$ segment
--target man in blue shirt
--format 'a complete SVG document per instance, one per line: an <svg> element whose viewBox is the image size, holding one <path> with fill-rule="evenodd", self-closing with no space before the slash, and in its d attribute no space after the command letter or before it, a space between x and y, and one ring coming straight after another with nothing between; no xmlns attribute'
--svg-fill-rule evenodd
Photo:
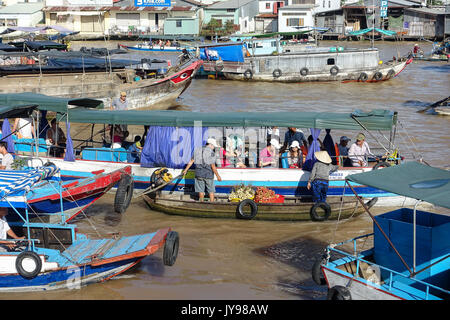
<svg viewBox="0 0 450 320"><path fill-rule="evenodd" d="M285 134L284 143L281 149L280 150L280 154L282 154L287 148L287 147L291 145L293 141L298 141L299 143L302 142L306 149L308 149L308 145L304 135L302 132L296 130L298 129L290 126Z"/></svg>

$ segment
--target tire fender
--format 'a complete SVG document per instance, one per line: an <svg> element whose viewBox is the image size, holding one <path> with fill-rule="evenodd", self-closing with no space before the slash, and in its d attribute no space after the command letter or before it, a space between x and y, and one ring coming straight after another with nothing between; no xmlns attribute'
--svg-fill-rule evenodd
<svg viewBox="0 0 450 320"><path fill-rule="evenodd" d="M359 77L358 80L362 82L366 82L368 80L368 76L367 73L363 72L362 72Z"/></svg>
<svg viewBox="0 0 450 320"><path fill-rule="evenodd" d="M252 70L248 69L246 70L245 70L244 74L244 78L248 80L252 79L253 78L253 74Z"/></svg>
<svg viewBox="0 0 450 320"><path fill-rule="evenodd" d="M383 76L381 72L377 71L377 73L376 71L373 77L373 80L379 81L382 80Z"/></svg>
<svg viewBox="0 0 450 320"><path fill-rule="evenodd" d="M330 74L334 76L338 74L339 72L339 68L336 66L334 66L330 68Z"/></svg>
<svg viewBox="0 0 450 320"><path fill-rule="evenodd" d="M280 77L282 75L282 71L279 69L275 69L273 72L273 77L276 78Z"/></svg>
<svg viewBox="0 0 450 320"><path fill-rule="evenodd" d="M169 231L167 234L165 241L163 253L163 261L164 265L170 266L174 265L178 255L179 243L179 236L177 232L173 231Z"/></svg>
<svg viewBox="0 0 450 320"><path fill-rule="evenodd" d="M312 221L324 221L328 219L331 213L331 208L328 203L324 202L318 202L313 205L310 210L310 216ZM324 216L319 215L317 211L316 210L320 208L326 211L325 212Z"/></svg>
<svg viewBox="0 0 450 320"><path fill-rule="evenodd" d="M17 256L15 264L17 272L23 277L27 279L31 279L36 277L40 272L42 268L42 262L38 254L32 251L23 251ZM33 266L32 270L28 269ZM34 267L33 265L34 262Z"/></svg>
<svg viewBox="0 0 450 320"><path fill-rule="evenodd" d="M134 189L134 183L132 175L123 175L119 183L116 193L114 201L114 208L115 212L123 214L127 209L131 201Z"/></svg>
<svg viewBox="0 0 450 320"><path fill-rule="evenodd" d="M253 219L256 215L258 211L258 209L257 205L253 200L249 199L244 199L246 200L241 201L237 207L236 212L236 217L239 219L243 219L248 220ZM251 209L251 213L249 214L244 213L244 211L243 210L246 205L250 205Z"/></svg>
<svg viewBox="0 0 450 320"><path fill-rule="evenodd" d="M349 289L343 286L338 285L333 287L328 290L327 299L328 300L352 300L352 298Z"/></svg>
<svg viewBox="0 0 450 320"><path fill-rule="evenodd" d="M392 166L387 162L383 161L378 163L373 167L372 171L373 170L376 170L384 167L388 167Z"/></svg>
<svg viewBox="0 0 450 320"><path fill-rule="evenodd" d="M300 74L303 76L307 76L309 73L309 69L305 67L300 70Z"/></svg>
<svg viewBox="0 0 450 320"><path fill-rule="evenodd" d="M326 262L326 259L323 257L319 258L321 259L316 259L312 267L311 273L312 271L312 278L314 282L318 285L324 285L327 283L326 282L325 278L321 269L321 265Z"/></svg>

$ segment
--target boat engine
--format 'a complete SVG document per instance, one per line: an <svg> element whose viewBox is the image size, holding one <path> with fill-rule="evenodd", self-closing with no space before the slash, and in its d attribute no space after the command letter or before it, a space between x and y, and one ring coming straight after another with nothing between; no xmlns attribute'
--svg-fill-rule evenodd
<svg viewBox="0 0 450 320"><path fill-rule="evenodd" d="M152 188L158 187L159 186L165 183L170 181L173 178L171 173L169 173L167 168L163 167L154 171L151 176L150 181Z"/></svg>

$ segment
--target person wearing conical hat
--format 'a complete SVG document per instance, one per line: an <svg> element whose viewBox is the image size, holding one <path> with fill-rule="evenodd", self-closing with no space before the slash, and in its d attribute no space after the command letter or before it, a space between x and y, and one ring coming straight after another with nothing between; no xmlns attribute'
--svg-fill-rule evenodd
<svg viewBox="0 0 450 320"><path fill-rule="evenodd" d="M310 190L312 189L312 194L313 202L317 203L322 202L326 202L327 193L329 184L329 177L330 173L336 171L339 166L331 164L332 160L327 151L319 151L314 153L314 155L317 160L314 164L307 185L307 189Z"/></svg>

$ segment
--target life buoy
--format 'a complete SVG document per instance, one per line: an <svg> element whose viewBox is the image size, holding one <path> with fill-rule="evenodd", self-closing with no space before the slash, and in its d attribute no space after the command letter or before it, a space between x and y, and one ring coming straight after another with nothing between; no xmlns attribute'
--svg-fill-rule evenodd
<svg viewBox="0 0 450 320"><path fill-rule="evenodd" d="M339 72L339 68L336 66L334 66L330 68L330 74L334 76L338 74Z"/></svg>
<svg viewBox="0 0 450 320"><path fill-rule="evenodd" d="M258 209L257 205L253 200L249 199L244 199L246 200L241 201L237 207L236 212L236 217L239 219L244 219L248 220L253 219L256 215L258 211ZM252 211L248 214L244 212L244 207L246 206L249 205L251 210Z"/></svg>
<svg viewBox="0 0 450 320"><path fill-rule="evenodd" d="M331 208L328 203L324 202L318 202L313 205L310 210L310 216L312 221L324 221L328 219L331 213ZM322 209L324 210L324 214L322 215L318 213L318 208Z"/></svg>
<svg viewBox="0 0 450 320"><path fill-rule="evenodd" d="M303 76L307 76L309 73L309 69L305 67L300 70L300 74Z"/></svg>
<svg viewBox="0 0 450 320"><path fill-rule="evenodd" d="M368 80L368 76L367 73L363 72L362 72L359 77L358 80L362 82L366 82Z"/></svg>
<svg viewBox="0 0 450 320"><path fill-rule="evenodd" d="M327 299L328 300L352 300L350 292L347 288L343 286L338 285L333 287L328 290Z"/></svg>
<svg viewBox="0 0 450 320"><path fill-rule="evenodd" d="M217 64L216 66L215 64L215 69L218 73L219 72L223 71L224 67L224 65L222 64Z"/></svg>
<svg viewBox="0 0 450 320"><path fill-rule="evenodd" d="M314 282L318 285L324 285L327 283L326 282L325 278L321 269L321 265L325 263L326 261L327 260L323 257L319 258L321 259L316 259L316 260L313 265L311 272L312 272L312 278Z"/></svg>
<svg viewBox="0 0 450 320"><path fill-rule="evenodd" d="M42 262L38 254L32 251L24 251L17 256L15 264L17 272L23 277L27 279L31 279L37 276L40 272L42 268Z"/></svg>
<svg viewBox="0 0 450 320"><path fill-rule="evenodd" d="M128 207L131 201L133 193L134 187L133 179L131 175L123 175L119 183L116 193L114 201L114 208L115 212L120 213L124 213Z"/></svg>
<svg viewBox="0 0 450 320"><path fill-rule="evenodd" d="M383 78L383 76L381 72L375 72L374 76L373 77L374 80L379 81Z"/></svg>
<svg viewBox="0 0 450 320"><path fill-rule="evenodd" d="M282 75L282 71L279 69L275 69L273 72L273 77L276 78L280 77Z"/></svg>
<svg viewBox="0 0 450 320"><path fill-rule="evenodd" d="M164 246L163 253L163 261L164 265L170 266L174 265L175 262L177 258L179 246L179 236L177 232L173 231L169 231L167 234Z"/></svg>
<svg viewBox="0 0 450 320"><path fill-rule="evenodd" d="M394 69L390 69L387 74L387 77L392 78L394 75L395 77L395 70Z"/></svg>
<svg viewBox="0 0 450 320"><path fill-rule="evenodd" d="M253 75L253 74L252 70L248 69L244 72L244 77L247 81L248 80L252 79Z"/></svg>
<svg viewBox="0 0 450 320"><path fill-rule="evenodd" d="M387 162L383 161L378 163L373 167L372 171L373 170L376 170L380 168L388 167L392 166Z"/></svg>

